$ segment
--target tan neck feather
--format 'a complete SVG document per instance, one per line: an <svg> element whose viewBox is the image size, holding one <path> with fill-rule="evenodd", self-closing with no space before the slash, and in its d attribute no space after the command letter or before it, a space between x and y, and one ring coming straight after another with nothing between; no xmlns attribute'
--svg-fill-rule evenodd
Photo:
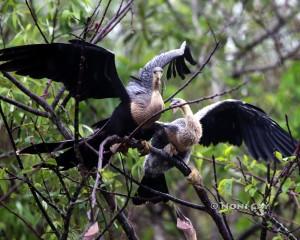
<svg viewBox="0 0 300 240"><path fill-rule="evenodd" d="M152 87L152 91L160 91L160 81L162 81L158 78L154 76L153 78Z"/></svg>
<svg viewBox="0 0 300 240"><path fill-rule="evenodd" d="M181 108L183 113L185 117L192 116L193 116L193 113L189 105L187 103L185 106L184 104Z"/></svg>

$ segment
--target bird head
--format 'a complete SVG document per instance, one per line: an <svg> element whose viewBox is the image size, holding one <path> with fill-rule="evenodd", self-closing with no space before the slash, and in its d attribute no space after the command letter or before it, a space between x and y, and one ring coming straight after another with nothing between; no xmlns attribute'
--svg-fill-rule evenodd
<svg viewBox="0 0 300 240"><path fill-rule="evenodd" d="M173 108L172 109L174 114L175 113L176 113L178 109L182 109L183 106L179 106L182 104L186 103L186 101L182 99L178 98L175 98L171 99L170 107L175 107Z"/></svg>
<svg viewBox="0 0 300 240"><path fill-rule="evenodd" d="M163 73L163 69L160 67L155 67L153 70L153 88L155 89L159 89L159 88L161 84L161 80Z"/></svg>

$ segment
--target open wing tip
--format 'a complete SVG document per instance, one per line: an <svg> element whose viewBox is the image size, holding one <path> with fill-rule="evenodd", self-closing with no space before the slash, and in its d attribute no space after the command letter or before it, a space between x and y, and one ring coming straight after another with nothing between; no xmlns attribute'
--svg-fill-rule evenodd
<svg viewBox="0 0 300 240"><path fill-rule="evenodd" d="M183 41L180 47L180 49L184 50L186 47L187 46L186 41Z"/></svg>

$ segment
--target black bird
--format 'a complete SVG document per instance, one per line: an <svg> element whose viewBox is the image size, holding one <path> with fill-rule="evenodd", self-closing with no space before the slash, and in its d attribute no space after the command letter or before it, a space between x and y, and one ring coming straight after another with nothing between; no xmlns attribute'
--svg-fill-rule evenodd
<svg viewBox="0 0 300 240"><path fill-rule="evenodd" d="M113 53L108 50L98 46L78 40L72 40L68 43L36 44L9 48L0 50L0 61L5 62L0 65L0 71L15 71L17 74L34 78L49 78L58 82L62 82L73 97L76 97L79 79L81 82L79 90L80 100L84 100L88 98L95 98L99 99L108 98L120 98L121 102L115 109L110 118L100 121L94 133L88 137L80 140L79 145L79 149L84 159L84 164L88 167L94 167L97 163L97 156L90 148L98 149L100 143L108 136L112 135L125 136L135 129L139 124L154 114L163 109L163 101L160 93L161 77L163 72L162 68L169 64L169 68L167 72L167 78L169 78L177 72L180 77L184 78L190 71L185 62L185 60L192 64L196 64L192 57L189 49L184 41L180 48L163 53L155 57L150 61L140 70L138 78L132 78L125 89L117 73L115 63L115 57ZM26 153L33 154L54 152L60 150L67 149L56 158L58 165L66 169L78 165L78 160L75 156L74 146L74 140L68 140L54 143L41 143L26 148L20 151L21 154ZM159 115L142 128L141 132L148 130L159 117ZM105 156L106 162L111 155Z"/></svg>
<svg viewBox="0 0 300 240"><path fill-rule="evenodd" d="M193 115L189 105L185 105L181 107L185 118L181 118L169 123L161 123L162 128L153 135L152 144L155 148L163 149L172 156L175 156L186 163L189 161L192 150L192 146L198 143L205 146L214 145L224 142L239 146L244 142L251 156L256 159L271 160L277 160L274 154L275 150L281 152L284 157L291 156L294 152L297 142L284 130L261 109L252 105L238 100L228 99L229 100L220 101L205 107ZM144 166L144 175L141 184L162 192L169 193L165 179L164 173L174 166L171 162L153 153L146 155ZM167 201L167 199L157 195L140 186L137 191L133 199L133 203L137 205L142 204L148 201L154 203L162 201ZM179 99L172 102L173 106L181 104L186 101Z"/></svg>

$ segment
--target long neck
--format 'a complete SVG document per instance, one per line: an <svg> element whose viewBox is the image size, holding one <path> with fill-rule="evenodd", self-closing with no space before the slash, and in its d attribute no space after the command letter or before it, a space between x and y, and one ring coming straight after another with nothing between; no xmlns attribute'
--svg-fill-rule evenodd
<svg viewBox="0 0 300 240"><path fill-rule="evenodd" d="M184 104L181 108L185 119L187 129L188 128L190 128L194 126L197 120L195 120L194 115L189 105L187 103L185 106Z"/></svg>
<svg viewBox="0 0 300 240"><path fill-rule="evenodd" d="M193 113L189 105L187 103L185 106L184 104L181 108L184 116L187 117L193 116Z"/></svg>
<svg viewBox="0 0 300 240"><path fill-rule="evenodd" d="M159 92L160 91L160 87L161 83L160 85L160 79L158 77L154 76L153 78L152 87L152 92L157 92L158 91Z"/></svg>

